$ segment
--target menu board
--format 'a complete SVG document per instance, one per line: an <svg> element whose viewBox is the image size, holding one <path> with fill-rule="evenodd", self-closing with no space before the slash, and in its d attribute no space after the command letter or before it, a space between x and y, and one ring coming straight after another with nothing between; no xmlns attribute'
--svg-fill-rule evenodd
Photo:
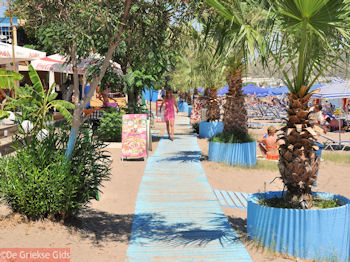
<svg viewBox="0 0 350 262"><path fill-rule="evenodd" d="M124 114L122 120L123 120L122 131L122 159L133 158L145 158L147 155L147 114Z"/></svg>

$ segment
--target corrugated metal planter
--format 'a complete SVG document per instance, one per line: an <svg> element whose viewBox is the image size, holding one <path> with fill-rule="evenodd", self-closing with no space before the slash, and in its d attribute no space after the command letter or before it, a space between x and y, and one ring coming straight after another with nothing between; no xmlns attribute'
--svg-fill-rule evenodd
<svg viewBox="0 0 350 262"><path fill-rule="evenodd" d="M248 208L247 231L249 236L264 246L274 251L312 260L321 261L341 261L346 262L350 261L350 199L337 195L325 193L313 193L323 199L338 199L346 205L337 208L304 210L275 208L262 206L258 204L259 198L264 197L271 198L275 196L281 196L282 192L254 193L248 199Z"/></svg>
<svg viewBox="0 0 350 262"><path fill-rule="evenodd" d="M199 136L203 138L210 138L214 136L223 132L223 122L200 122L199 127Z"/></svg>
<svg viewBox="0 0 350 262"><path fill-rule="evenodd" d="M188 117L191 117L192 107L193 106L189 106L188 109Z"/></svg>
<svg viewBox="0 0 350 262"><path fill-rule="evenodd" d="M187 102L183 102L182 109L181 111L187 113L188 113L188 106Z"/></svg>
<svg viewBox="0 0 350 262"><path fill-rule="evenodd" d="M178 110L181 112L183 112L184 102L179 101L178 104Z"/></svg>
<svg viewBox="0 0 350 262"><path fill-rule="evenodd" d="M234 166L239 166L250 167L255 166L257 162L256 155L256 142L242 143L227 143L209 142L209 160L215 162L222 162Z"/></svg>

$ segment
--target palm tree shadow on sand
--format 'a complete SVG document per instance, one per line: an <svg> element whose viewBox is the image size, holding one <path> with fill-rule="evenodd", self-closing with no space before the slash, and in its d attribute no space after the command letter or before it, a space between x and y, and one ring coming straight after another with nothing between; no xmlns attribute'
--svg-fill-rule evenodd
<svg viewBox="0 0 350 262"><path fill-rule="evenodd" d="M201 154L201 152L199 151L178 151L175 156L165 157L157 161L158 162L200 162Z"/></svg>
<svg viewBox="0 0 350 262"><path fill-rule="evenodd" d="M210 243L217 240L221 246L232 245L237 241L240 241L238 235L234 234L229 225L225 216L214 214L217 216L210 221L208 226L202 227L196 223L169 223L164 216L157 214L146 214L142 215L137 215L134 217L133 232L130 244L142 245L146 244L149 245L162 243L168 246L180 247L189 246L205 247Z"/></svg>

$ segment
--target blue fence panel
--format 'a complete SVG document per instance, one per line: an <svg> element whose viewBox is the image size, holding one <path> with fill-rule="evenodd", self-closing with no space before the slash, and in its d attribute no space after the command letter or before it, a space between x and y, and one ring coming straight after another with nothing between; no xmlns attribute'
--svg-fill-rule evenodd
<svg viewBox="0 0 350 262"><path fill-rule="evenodd" d="M209 160L215 162L222 162L234 166L241 166L250 167L255 166L257 162L256 155L256 142L244 143L236 143L228 144L230 143L225 143L209 142Z"/></svg>
<svg viewBox="0 0 350 262"><path fill-rule="evenodd" d="M337 195L325 193L313 193L323 199L338 199L346 205L340 207L325 209L310 209L306 210L274 208L262 206L258 205L259 198L264 197L271 198L276 196L281 197L282 192L255 193L248 198L248 208L247 231L249 236L264 246L274 251L312 260L321 261L341 261L346 262L350 261L350 199Z"/></svg>
<svg viewBox="0 0 350 262"><path fill-rule="evenodd" d="M200 122L199 127L199 136L205 138L210 138L214 136L223 132L223 122Z"/></svg>

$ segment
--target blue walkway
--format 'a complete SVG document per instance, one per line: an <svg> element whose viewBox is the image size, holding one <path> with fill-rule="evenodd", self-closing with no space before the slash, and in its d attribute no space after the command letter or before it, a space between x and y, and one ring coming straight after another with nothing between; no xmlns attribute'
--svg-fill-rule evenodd
<svg viewBox="0 0 350 262"><path fill-rule="evenodd" d="M200 162L201 153L194 135L176 135L173 142L166 139L162 139L155 154L148 159L147 166L140 187L137 199L130 243L127 254L127 261L213 261L217 262L224 261L252 261L246 250L229 224L214 195L207 180Z"/></svg>

